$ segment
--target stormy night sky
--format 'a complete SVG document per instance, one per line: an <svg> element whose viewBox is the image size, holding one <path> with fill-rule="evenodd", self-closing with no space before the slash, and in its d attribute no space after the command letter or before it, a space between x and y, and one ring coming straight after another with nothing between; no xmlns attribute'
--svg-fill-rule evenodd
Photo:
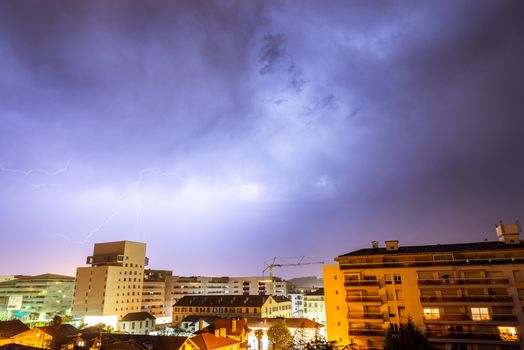
<svg viewBox="0 0 524 350"><path fill-rule="evenodd" d="M150 267L170 269L181 275L259 275L268 258L304 255L329 262L337 255L369 246L372 240L398 239L404 245L496 240L494 225L498 220L524 220L524 2L518 1L155 1L29 1L0 1L0 274L74 273L76 266L83 266L94 242L129 239L147 242ZM321 274L320 266L276 270L282 276Z"/></svg>

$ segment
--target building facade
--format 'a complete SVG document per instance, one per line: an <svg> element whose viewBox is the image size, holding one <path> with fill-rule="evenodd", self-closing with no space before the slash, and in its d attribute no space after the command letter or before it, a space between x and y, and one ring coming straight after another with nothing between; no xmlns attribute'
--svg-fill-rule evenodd
<svg viewBox="0 0 524 350"><path fill-rule="evenodd" d="M75 279L74 277L52 274L45 274L34 276L28 276L10 279L0 283L0 314L4 319L17 318L24 321L30 321L49 322L56 314L65 315L71 314L71 305Z"/></svg>
<svg viewBox="0 0 524 350"><path fill-rule="evenodd" d="M96 243L94 247L93 255L87 258L88 267L81 267L77 269L75 290L73 300L73 315L83 317L85 324L92 325L102 323L111 326L115 329L119 329L119 320L128 313L141 311L144 268L149 262L145 255L146 247L144 243L125 241L120 242Z"/></svg>
<svg viewBox="0 0 524 350"><path fill-rule="evenodd" d="M303 317L314 321L320 324L322 324L325 328L326 324L325 301L324 300L324 290L325 289L321 288L315 291L311 291L304 294L303 301Z"/></svg>
<svg viewBox="0 0 524 350"><path fill-rule="evenodd" d="M206 276L190 277L174 276L172 280L172 287L171 294L174 302L187 295L269 295L269 291L273 289L273 295L287 296L287 282L275 276L272 280L267 277L204 277Z"/></svg>
<svg viewBox="0 0 524 350"><path fill-rule="evenodd" d="M495 227L500 241L470 243L399 247L398 241L386 241L386 248L381 248L373 241L372 248L359 250L337 257L338 264L324 267L324 276L328 339L359 349L382 349L384 341L385 330L391 326L395 328L411 319L426 335L435 348L453 350L522 349L522 334L524 330L524 244L520 240L520 224L505 225L501 223Z"/></svg>
<svg viewBox="0 0 524 350"><path fill-rule="evenodd" d="M291 317L291 303L288 298L281 296L247 295L219 295L209 296L205 295L203 296L185 296L175 303L173 310L173 322L180 322L188 316L198 315L203 316L234 317Z"/></svg>
<svg viewBox="0 0 524 350"><path fill-rule="evenodd" d="M144 272L143 288L142 295L141 309L143 312L147 312L154 316L157 324L169 323L172 322L172 313L173 299L171 295L172 285L172 272L167 270L156 270L146 269Z"/></svg>
<svg viewBox="0 0 524 350"><path fill-rule="evenodd" d="M124 332L128 334L133 334L146 335L150 334L156 330L156 318L147 312L134 312L126 315L119 321L119 329Z"/></svg>

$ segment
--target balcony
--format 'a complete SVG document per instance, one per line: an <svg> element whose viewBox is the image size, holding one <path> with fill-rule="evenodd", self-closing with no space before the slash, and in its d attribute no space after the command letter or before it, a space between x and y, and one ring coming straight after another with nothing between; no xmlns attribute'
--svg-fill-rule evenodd
<svg viewBox="0 0 524 350"><path fill-rule="evenodd" d="M386 332L382 329L373 329L361 328L357 328L355 329L350 329L348 332L349 335L356 336L375 336L384 337Z"/></svg>
<svg viewBox="0 0 524 350"><path fill-rule="evenodd" d="M437 318L424 318L425 323L442 323L458 321L461 322L468 321L475 322L509 322L518 323L518 318L513 315L504 314L500 315L491 315L489 320L476 320L472 319L471 315L461 314L442 314Z"/></svg>
<svg viewBox="0 0 524 350"><path fill-rule="evenodd" d="M482 333L474 332L476 333L468 332L457 332L435 331L427 331L426 334L427 338L435 338L440 339L444 338L449 339L464 339L487 340L498 341L508 343L513 343L520 342L520 336L514 340L506 340L502 339L500 335L495 333Z"/></svg>
<svg viewBox="0 0 524 350"><path fill-rule="evenodd" d="M481 295L480 295L476 296L420 296L420 301L423 303L462 303L466 302L479 303L513 303L513 298L510 296Z"/></svg>
<svg viewBox="0 0 524 350"><path fill-rule="evenodd" d="M375 320L379 320L383 321L385 318L385 316L381 313L348 313L347 316L348 319L358 319Z"/></svg>
<svg viewBox="0 0 524 350"><path fill-rule="evenodd" d="M91 256L87 257L86 265L87 264L89 264L94 266L103 265L123 266L125 256L121 254L108 254L106 255L99 255Z"/></svg>
<svg viewBox="0 0 524 350"><path fill-rule="evenodd" d="M380 296L347 296L346 298L346 302L363 303L382 303L382 300Z"/></svg>
<svg viewBox="0 0 524 350"><path fill-rule="evenodd" d="M505 278L445 278L441 279L418 279L418 286L445 286L449 285L453 286L462 285L496 285L501 284L505 285L509 284L509 279Z"/></svg>
<svg viewBox="0 0 524 350"><path fill-rule="evenodd" d="M374 286L379 287L380 285L378 280L346 280L344 284L347 287L357 287Z"/></svg>

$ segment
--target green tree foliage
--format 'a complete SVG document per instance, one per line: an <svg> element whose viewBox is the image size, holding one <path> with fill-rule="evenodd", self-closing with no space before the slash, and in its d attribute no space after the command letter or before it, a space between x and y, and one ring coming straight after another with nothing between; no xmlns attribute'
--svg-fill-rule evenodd
<svg viewBox="0 0 524 350"><path fill-rule="evenodd" d="M315 339L305 344L304 350L337 350L340 348L339 347L336 341L328 341L324 339L319 337L315 337Z"/></svg>
<svg viewBox="0 0 524 350"><path fill-rule="evenodd" d="M422 331L415 326L411 318L409 318L407 323L400 326L398 330L395 330L390 324L390 328L386 331L384 350L429 350L433 348L429 344L425 335Z"/></svg>
<svg viewBox="0 0 524 350"><path fill-rule="evenodd" d="M268 329L267 334L270 344L271 350L287 350L293 347L294 340L284 320L285 319L278 319L275 324Z"/></svg>

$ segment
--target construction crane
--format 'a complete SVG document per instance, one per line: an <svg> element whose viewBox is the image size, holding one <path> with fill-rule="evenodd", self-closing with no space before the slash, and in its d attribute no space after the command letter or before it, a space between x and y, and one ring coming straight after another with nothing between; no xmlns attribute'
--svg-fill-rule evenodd
<svg viewBox="0 0 524 350"><path fill-rule="evenodd" d="M324 264L324 261L304 261L306 258L306 256L302 256L295 258L299 260L295 262L289 263L277 263L277 259L283 259L276 257L264 263L263 276L264 276L266 271L268 271L270 283L269 286L270 286L269 293L271 296L273 293L273 269L276 267L300 266L309 265L320 264Z"/></svg>

